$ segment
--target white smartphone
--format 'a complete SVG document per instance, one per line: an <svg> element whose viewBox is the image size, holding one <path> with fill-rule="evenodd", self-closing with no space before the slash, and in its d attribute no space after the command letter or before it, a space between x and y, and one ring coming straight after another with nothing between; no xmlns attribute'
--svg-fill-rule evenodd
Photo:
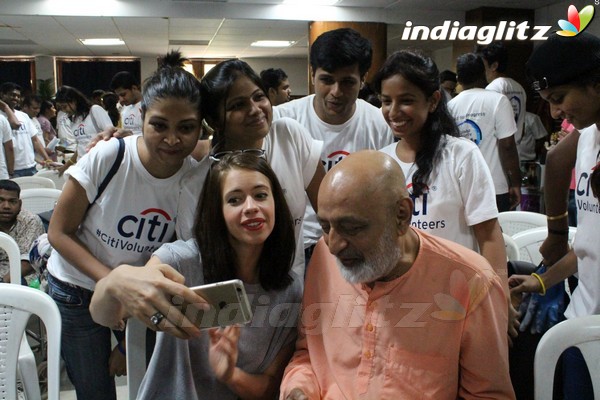
<svg viewBox="0 0 600 400"><path fill-rule="evenodd" d="M251 321L252 313L249 301L242 281L238 279L226 281L192 287L190 288L205 299L212 307L207 311L197 309L199 308L189 306L182 310L186 317L200 329L206 329L216 327L223 327L235 324L245 324Z"/></svg>

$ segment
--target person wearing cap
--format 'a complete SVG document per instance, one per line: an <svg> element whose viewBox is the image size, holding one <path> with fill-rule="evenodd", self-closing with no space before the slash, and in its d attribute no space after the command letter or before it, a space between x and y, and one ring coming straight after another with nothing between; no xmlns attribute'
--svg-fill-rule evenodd
<svg viewBox="0 0 600 400"><path fill-rule="evenodd" d="M598 200L598 183L600 179L600 122L600 38L584 32L572 37L564 37L554 34L536 49L526 64L528 75L533 83L533 87L549 104L553 118L565 118L579 130L580 134L570 134L548 153L546 175L552 177L553 185L546 187L546 202L548 225L548 237L540 250L547 265L551 265L546 272L531 276L516 275L509 279L512 293L535 292L544 295L548 289L575 273L579 274L578 286L572 293L571 300L564 314L567 319L596 314L600 314L600 270L598 266L600 251L597 241L597 227L600 223L600 204ZM583 357L575 346L563 353L563 379L565 399L594 399L591 378ZM568 250L567 193L571 170L574 165L576 172L577 234L572 245L572 249Z"/></svg>

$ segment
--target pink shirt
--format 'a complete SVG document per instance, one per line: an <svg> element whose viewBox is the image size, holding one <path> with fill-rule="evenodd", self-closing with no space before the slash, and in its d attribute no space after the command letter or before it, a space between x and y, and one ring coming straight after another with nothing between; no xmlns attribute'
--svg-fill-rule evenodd
<svg viewBox="0 0 600 400"><path fill-rule="evenodd" d="M474 252L456 244L415 230L420 238L420 249L414 264L406 274L390 282L378 282L372 287L349 284L340 274L335 260L322 239L315 249L307 272L299 337L294 355L286 369L281 388L281 400L294 388L301 388L310 399L451 399L462 398L515 399L508 372L507 317L506 297L499 278L484 258Z"/></svg>

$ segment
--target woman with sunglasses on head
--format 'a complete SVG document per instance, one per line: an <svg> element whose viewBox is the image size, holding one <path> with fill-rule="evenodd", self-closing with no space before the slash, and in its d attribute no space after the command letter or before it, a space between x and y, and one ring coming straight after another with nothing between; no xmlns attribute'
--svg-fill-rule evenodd
<svg viewBox="0 0 600 400"><path fill-rule="evenodd" d="M533 87L550 106L551 113L554 118L565 118L579 130L580 134L570 134L548 153L546 164L546 175L552 177L552 187L546 184L546 201L548 217L548 237L540 249L548 266L546 272L530 276L512 276L509 281L513 293L532 292L544 295L548 289L577 272L579 280L564 315L568 319L600 313L600 247L598 243L598 227L600 223L600 205L598 200L600 179L600 38L583 31L574 37L564 37L553 34L535 50L526 65L528 74L533 82ZM565 399L594 399L591 377L580 351L574 347L563 352L563 383ZM571 172L574 165L576 174L577 232L570 251L567 244L569 232L568 226L567 195Z"/></svg>
<svg viewBox="0 0 600 400"><path fill-rule="evenodd" d="M67 170L68 179L56 204L49 227L48 238L54 250L47 263L49 294L56 302L61 313L63 323L61 349L68 373L79 399L94 400L107 400L116 399L114 375L123 373L124 362L120 347L111 348L111 330L93 322L89 310L89 303L97 281L104 277L116 266L123 263L143 264L160 245L171 240L174 234L181 177L196 164L190 155L199 137L201 126L199 81L180 67L180 53L172 53L164 58L169 62L151 76L145 83L142 105L143 135L102 142ZM116 358L122 362L117 367Z"/></svg>
<svg viewBox="0 0 600 400"><path fill-rule="evenodd" d="M281 187L272 169L258 151L228 153L213 159L209 174L204 184L194 228L194 239L162 245L143 269L123 264L96 285L91 310L95 320L107 326L123 325L122 319L131 316L139 318L151 328L159 331L156 346L138 395L140 399L271 399L276 397L283 372L293 352L296 333L297 310L302 297L302 281L290 271L295 250L293 221ZM176 297L192 305L206 302L188 287L231 279L241 279L252 302L253 320L246 326L233 326L202 332L185 316L174 305L172 299Z"/></svg>
<svg viewBox="0 0 600 400"><path fill-rule="evenodd" d="M294 221L297 247L293 270L303 277L304 267L304 253L301 235L307 195L316 211L318 188L325 173L320 158L322 143L312 139L306 130L297 122L288 117L272 122L272 107L260 78L246 62L236 59L231 59L218 64L204 76L201 82L202 94L202 113L207 123L213 130L213 154L239 150L257 149L264 150L265 157L275 172L283 188ZM197 200L210 163L206 157L195 170L186 176L180 203L183 208ZM191 239L193 215L180 214L177 224L178 239Z"/></svg>

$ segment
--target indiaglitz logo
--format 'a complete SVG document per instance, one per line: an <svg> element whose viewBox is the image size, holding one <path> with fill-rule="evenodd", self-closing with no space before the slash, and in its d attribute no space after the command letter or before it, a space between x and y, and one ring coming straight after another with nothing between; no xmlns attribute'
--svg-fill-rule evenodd
<svg viewBox="0 0 600 400"><path fill-rule="evenodd" d="M567 37L577 35L585 30L593 18L594 14L594 7L591 5L586 6L579 12L574 5L570 5L568 9L568 20L564 20L562 19L558 21L558 24L562 29L556 34ZM598 0L594 3L598 5Z"/></svg>
<svg viewBox="0 0 600 400"><path fill-rule="evenodd" d="M478 44L485 45L489 44L495 40L547 40L547 34L553 26L530 26L527 21L518 23L514 21L500 21L497 26L472 26L474 25L461 26L460 22L446 20L442 25L431 28L427 26L413 26L412 21L407 21L401 37L402 40L467 40L471 41L475 40Z"/></svg>

